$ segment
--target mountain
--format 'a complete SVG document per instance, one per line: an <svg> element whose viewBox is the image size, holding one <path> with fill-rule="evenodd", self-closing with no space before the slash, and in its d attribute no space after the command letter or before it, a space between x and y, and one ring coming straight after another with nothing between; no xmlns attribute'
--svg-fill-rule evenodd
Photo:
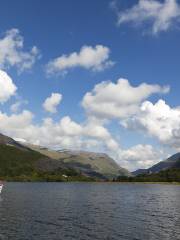
<svg viewBox="0 0 180 240"><path fill-rule="evenodd" d="M139 174L156 173L160 172L161 171L171 169L176 169L174 168L180 169L180 153L177 153L173 155L165 160L158 163L147 169L140 169L133 172L131 173L135 176L139 175Z"/></svg>
<svg viewBox="0 0 180 240"><path fill-rule="evenodd" d="M140 174L144 174L148 173L148 170L146 169L138 169L136 170L132 172L131 172L133 176L136 176Z"/></svg>
<svg viewBox="0 0 180 240"><path fill-rule="evenodd" d="M126 176L130 174L127 170L122 168L118 166L116 162L106 154L89 152L81 151L73 151L67 150L55 151L42 147L18 142L4 135L0 134L0 178L9 180L32 181L40 180L44 181L63 181L68 176L68 180L106 180L111 179L117 176Z"/></svg>
<svg viewBox="0 0 180 240"><path fill-rule="evenodd" d="M23 145L4 135L0 134L0 179L14 181L62 181L69 180L73 180L77 181L78 180L83 181L96 179L95 177L93 179L80 173L59 161L48 157Z"/></svg>
<svg viewBox="0 0 180 240"><path fill-rule="evenodd" d="M180 169L180 153L177 153L173 155L165 160L158 163L154 165L150 168L149 169L150 172L154 173L164 170L172 168L178 168L178 165Z"/></svg>
<svg viewBox="0 0 180 240"><path fill-rule="evenodd" d="M27 147L51 158L54 159L58 160L67 166L68 166L89 176L94 176L97 174L103 176L108 179L111 179L120 175L121 176L129 176L130 174L127 169L122 168L111 158L106 154L102 153L97 153L84 151L80 151L62 150L57 151L35 145L25 144Z"/></svg>

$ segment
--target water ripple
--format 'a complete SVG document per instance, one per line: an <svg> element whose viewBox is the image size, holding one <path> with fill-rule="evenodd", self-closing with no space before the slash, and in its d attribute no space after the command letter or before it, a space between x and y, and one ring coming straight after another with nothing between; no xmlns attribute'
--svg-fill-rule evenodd
<svg viewBox="0 0 180 240"><path fill-rule="evenodd" d="M180 186L166 185L123 184L85 183L7 183L0 199L0 240L62 240L157 240L180 240Z"/></svg>

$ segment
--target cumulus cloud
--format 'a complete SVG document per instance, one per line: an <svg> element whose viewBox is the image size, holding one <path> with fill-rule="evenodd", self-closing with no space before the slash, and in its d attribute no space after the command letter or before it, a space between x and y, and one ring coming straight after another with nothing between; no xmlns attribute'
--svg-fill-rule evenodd
<svg viewBox="0 0 180 240"><path fill-rule="evenodd" d="M4 37L0 39L0 68L4 69L12 66L16 66L21 73L23 71L31 68L39 55L39 51L37 47L33 46L31 50L29 52L23 50L24 46L24 40L20 33L18 29L11 29L6 32Z"/></svg>
<svg viewBox="0 0 180 240"><path fill-rule="evenodd" d="M14 114L10 115L10 116L5 113L0 112L0 131L3 132L5 131L6 132L12 136L12 134L15 135L15 133L21 132L23 129L29 127L31 123L33 118L33 114L29 111L28 110L24 110L22 113L18 114ZM21 136L22 138L24 137L22 136Z"/></svg>
<svg viewBox="0 0 180 240"><path fill-rule="evenodd" d="M47 98L43 104L43 108L48 112L52 113L56 113L57 111L57 107L60 103L62 99L62 95L58 93L52 93L50 97Z"/></svg>
<svg viewBox="0 0 180 240"><path fill-rule="evenodd" d="M157 163L160 161L162 161L164 157L166 157L162 150L158 150L156 149L151 145L146 145L138 144L128 149L124 150L123 149L118 151L119 157L119 163L123 164L123 166L133 171L134 170L142 168L148 168Z"/></svg>
<svg viewBox="0 0 180 240"><path fill-rule="evenodd" d="M83 124L83 127L82 132L84 136L90 138L94 138L98 140L103 142L105 144L106 150L111 152L112 151L116 151L119 147L119 145L117 141L113 138L111 134L106 127L104 127L102 122L96 121L94 121L91 117L91 120L90 118L84 126Z"/></svg>
<svg viewBox="0 0 180 240"><path fill-rule="evenodd" d="M0 103L3 103L7 101L11 96L15 95L17 88L15 84L13 82L10 76L4 71L0 70Z"/></svg>
<svg viewBox="0 0 180 240"><path fill-rule="evenodd" d="M5 113L0 112L0 132L17 139L23 139L28 142L35 144L38 144L43 146L50 147L57 149L64 148L93 150L100 149L114 150L118 145L113 138L109 132L106 128L102 126L94 125L90 122L79 124L71 119L69 116L65 116L58 121L55 121L51 118L45 118L41 123L37 124L33 124L33 115L29 110L25 110L18 114L14 114L8 115Z"/></svg>
<svg viewBox="0 0 180 240"><path fill-rule="evenodd" d="M88 115L93 116L97 118L105 118L109 119L116 118L123 118L134 114L139 111L139 107L142 101L146 99L153 94L158 93L166 93L169 91L169 87L167 86L162 87L158 85L151 85L143 83L136 87L132 86L127 79L120 78L117 83L111 82L104 82L97 84L91 92L86 93L82 101L82 105L85 109Z"/></svg>
<svg viewBox="0 0 180 240"><path fill-rule="evenodd" d="M140 110L137 115L134 116L130 118L125 119L122 123L124 127L131 129L142 131L143 131L154 137L158 139L161 143L166 144L177 149L178 151L180 148L180 106L178 107L172 108L168 105L163 100L159 100L158 102L154 104L148 101L146 101L141 105Z"/></svg>
<svg viewBox="0 0 180 240"><path fill-rule="evenodd" d="M74 123L69 117L64 117L58 122L54 122L51 118L47 118L43 120L40 124L33 124L33 113L27 110L25 110L20 113L8 115L6 113L0 112L0 132L12 137L26 140L28 142L35 144L39 144L44 146L59 147L63 147L71 145L69 142L73 143L74 139L73 137L77 135L78 124Z"/></svg>
<svg viewBox="0 0 180 240"><path fill-rule="evenodd" d="M129 22L134 24L137 25L146 23L150 25L152 34L156 34L160 32L169 30L172 27L180 20L180 6L176 0L166 0L162 2L161 1L153 0L138 0L140 1L129 9L122 11L117 10L117 7L115 8L117 11L118 21L117 20L118 25Z"/></svg>
<svg viewBox="0 0 180 240"><path fill-rule="evenodd" d="M14 114L8 115L5 113L0 112L0 132L1 132L18 140L23 140L23 142L27 142L44 146L49 147L55 149L72 149L81 150L83 149L93 151L100 151L108 153L112 157L118 162L121 166L126 167L131 170L135 170L136 168L149 167L157 162L162 159L164 155L162 151L158 151L149 145L139 145L132 147L129 149L122 149L118 142L113 137L106 127L102 126L100 122L89 120L86 122L80 124L74 121L68 116L63 117L59 121L55 121L51 118L45 118L41 123L37 124L33 124L33 113L27 110L25 110L18 114Z"/></svg>
<svg viewBox="0 0 180 240"><path fill-rule="evenodd" d="M63 73L72 68L79 67L92 70L95 71L100 71L112 65L113 63L110 59L109 61L110 50L109 48L102 45L96 45L95 47L89 46L83 46L80 50L79 52L74 52L68 55L63 55L50 61L47 65L46 69L48 74L57 73Z"/></svg>
<svg viewBox="0 0 180 240"><path fill-rule="evenodd" d="M15 111L11 114L0 112L0 132L17 139L22 139L28 142L56 149L61 149L63 148L106 152L118 162L122 166L133 170L137 168L149 167L165 157L162 151L155 149L150 145L144 145L140 144L127 149L123 149L116 138L112 135L108 128L111 119L117 119L126 128L144 131L157 138L162 142L174 147L179 146L180 140L180 126L179 122L180 112L180 108L171 108L161 100L153 105L150 101L145 101L151 94L160 93L167 93L170 87L162 87L158 85L141 84L135 87L130 84L128 80L124 79L119 79L116 83L110 82L104 82L96 85L95 88L84 96L82 103L87 113L87 117L85 121L80 123L73 121L69 116L65 116L60 119L55 121L51 118L46 118L38 123L34 123L33 118L34 116L32 112L25 110L19 113L15 112L20 107L15 105ZM53 93L44 104L46 111L55 112L57 106L60 102L62 98L61 94Z"/></svg>

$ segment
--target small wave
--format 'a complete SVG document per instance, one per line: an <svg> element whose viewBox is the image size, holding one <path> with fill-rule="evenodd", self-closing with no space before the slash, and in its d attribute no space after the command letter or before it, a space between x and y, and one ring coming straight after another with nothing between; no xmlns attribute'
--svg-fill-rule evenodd
<svg viewBox="0 0 180 240"><path fill-rule="evenodd" d="M58 224L51 222L38 220L35 220L36 223L38 223L46 225L50 225L55 226L62 227L62 224Z"/></svg>

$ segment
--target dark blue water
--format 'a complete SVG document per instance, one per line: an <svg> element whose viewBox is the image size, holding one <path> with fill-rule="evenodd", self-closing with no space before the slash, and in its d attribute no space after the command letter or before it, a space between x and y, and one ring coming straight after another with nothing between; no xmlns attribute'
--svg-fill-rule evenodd
<svg viewBox="0 0 180 240"><path fill-rule="evenodd" d="M180 186L170 185L132 184L104 183L7 183L3 192L0 198L0 240L16 240L68 240L72 239L81 240L97 239L108 240L164 240L175 240L180 239Z"/></svg>

